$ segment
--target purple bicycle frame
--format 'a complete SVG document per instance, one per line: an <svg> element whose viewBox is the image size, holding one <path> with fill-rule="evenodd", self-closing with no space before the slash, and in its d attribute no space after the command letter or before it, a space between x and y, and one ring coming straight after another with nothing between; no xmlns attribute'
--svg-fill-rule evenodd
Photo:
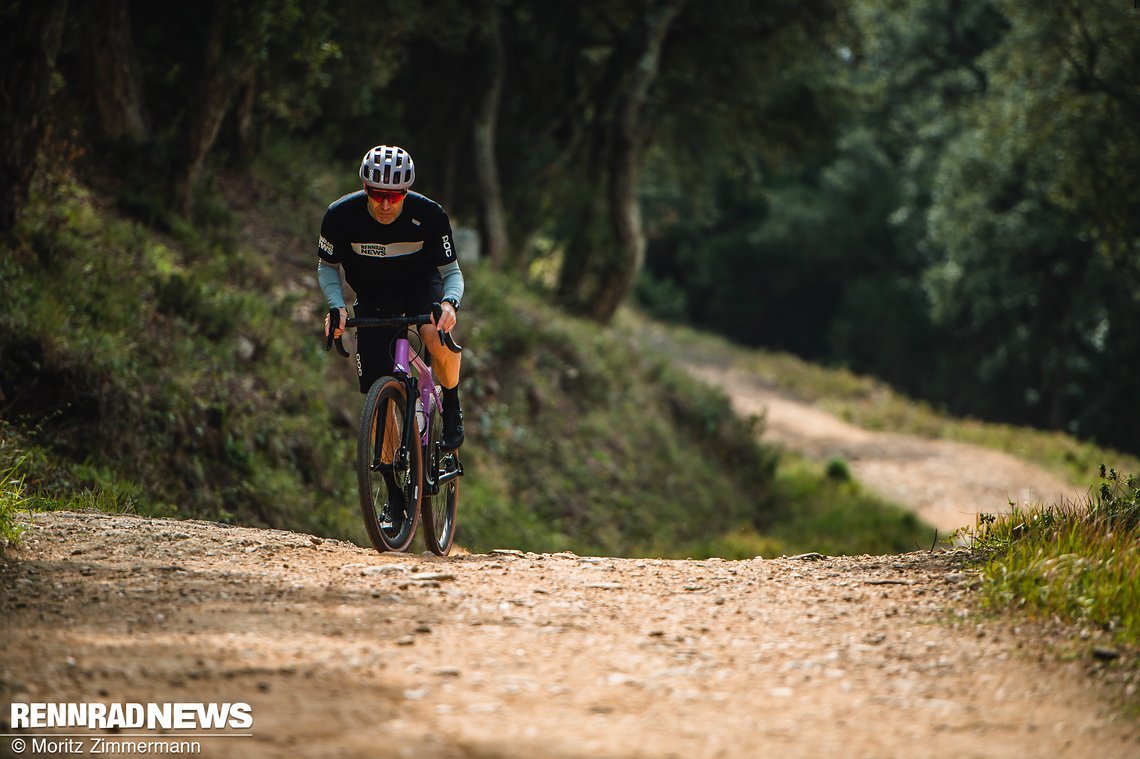
<svg viewBox="0 0 1140 759"><path fill-rule="evenodd" d="M414 367L418 371L420 397L422 412L424 416L422 428L420 433L421 447L427 446L430 429L432 411L440 401L434 380L434 376L431 369L419 354L412 355L409 339L405 336L397 338L394 350L394 371L403 373L407 377L412 376L410 367Z"/></svg>

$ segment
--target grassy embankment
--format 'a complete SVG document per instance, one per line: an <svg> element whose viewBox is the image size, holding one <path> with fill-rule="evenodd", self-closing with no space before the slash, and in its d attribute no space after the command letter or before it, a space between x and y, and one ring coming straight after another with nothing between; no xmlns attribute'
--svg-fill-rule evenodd
<svg viewBox="0 0 1140 759"><path fill-rule="evenodd" d="M1102 485L1082 503L1061 504L1021 509L982 522L971 534L977 562L983 573L981 589L985 602L994 609L1012 609L1031 618L1061 620L1100 629L1122 643L1140 647L1140 494L1135 476L1101 470Z"/></svg>
<svg viewBox="0 0 1140 759"><path fill-rule="evenodd" d="M323 308L313 280L313 237L325 204L348 187L309 167L289 175L315 178L286 185L230 176L210 197L193 225L163 212L160 198L120 194L117 207L66 175L41 183L18 229L0 255L0 474L0 527L11 537L15 509L84 508L220 520L293 529L362 541L352 468L358 396L349 364L323 352L318 327ZM742 557L814 550L830 553L893 552L927 544L933 532L905 511L876 500L838 470L833 475L799 464L783 470L775 452L757 443L754 422L736 419L723 395L702 387L631 341L624 331L566 317L531 286L471 265L462 328L468 431L459 541L475 551L499 546L625 555ZM296 152L266 158L277 166Z"/></svg>

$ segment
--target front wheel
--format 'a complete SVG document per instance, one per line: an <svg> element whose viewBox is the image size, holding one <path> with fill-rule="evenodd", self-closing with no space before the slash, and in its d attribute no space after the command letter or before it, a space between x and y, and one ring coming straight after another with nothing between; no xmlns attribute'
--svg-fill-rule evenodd
<svg viewBox="0 0 1140 759"><path fill-rule="evenodd" d="M457 511L459 492L457 476L462 472L457 450L441 450L440 439L442 432L442 420L438 404L433 402L430 420L430 435L423 453L424 484L421 510L424 536L428 549L438 555L443 556L448 554L455 538Z"/></svg>
<svg viewBox="0 0 1140 759"><path fill-rule="evenodd" d="M403 381L385 376L374 383L365 398L358 441L357 469L360 503L367 531L374 547L380 552L408 550L419 522L422 493L422 459L418 435L413 435L404 456L398 454L404 439L407 405L407 395Z"/></svg>

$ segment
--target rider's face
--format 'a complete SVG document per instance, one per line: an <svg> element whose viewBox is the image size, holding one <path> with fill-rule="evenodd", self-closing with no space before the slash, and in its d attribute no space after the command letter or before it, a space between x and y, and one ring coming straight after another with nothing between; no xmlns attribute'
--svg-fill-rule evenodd
<svg viewBox="0 0 1140 759"><path fill-rule="evenodd" d="M368 192L368 210L375 220L383 224L390 224L400 215L406 194Z"/></svg>

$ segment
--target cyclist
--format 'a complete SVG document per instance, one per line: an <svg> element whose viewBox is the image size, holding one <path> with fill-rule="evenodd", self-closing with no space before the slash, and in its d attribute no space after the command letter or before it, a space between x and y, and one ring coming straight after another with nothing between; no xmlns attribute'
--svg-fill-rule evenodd
<svg viewBox="0 0 1140 759"><path fill-rule="evenodd" d="M450 222L442 206L424 195L409 191L415 179L415 165L407 151L397 146L379 145L365 153L358 172L364 188L340 198L329 206L322 223L318 249L318 281L330 307L325 319L325 335L341 336L348 313L340 280L340 266L344 269L345 280L357 295L354 310L356 317L378 318L429 313L433 303L440 302L443 310L437 324L421 326L420 335L430 355L434 373L442 387L442 448L459 449L465 437L458 388L461 355L450 352L439 339L439 331L450 332L455 326L465 283L456 256ZM358 330L356 355L360 392L366 394L375 380L392 372L391 346L400 328Z"/></svg>

